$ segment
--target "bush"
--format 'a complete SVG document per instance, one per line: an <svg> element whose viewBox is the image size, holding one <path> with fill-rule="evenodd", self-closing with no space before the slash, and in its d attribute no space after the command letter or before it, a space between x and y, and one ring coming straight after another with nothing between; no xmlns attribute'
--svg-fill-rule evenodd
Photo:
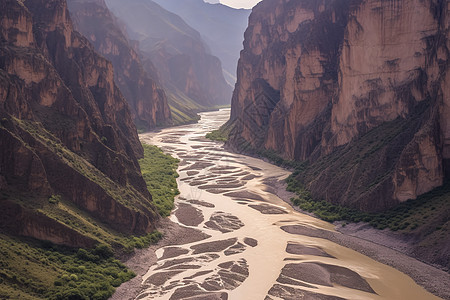
<svg viewBox="0 0 450 300"><path fill-rule="evenodd" d="M97 245L93 252L94 255L97 255L105 259L112 257L113 257L114 253L111 247L105 244L100 244L98 245Z"/></svg>
<svg viewBox="0 0 450 300"><path fill-rule="evenodd" d="M50 196L48 200L50 202L48 203L54 204L58 204L61 200L61 196L59 195L54 195Z"/></svg>

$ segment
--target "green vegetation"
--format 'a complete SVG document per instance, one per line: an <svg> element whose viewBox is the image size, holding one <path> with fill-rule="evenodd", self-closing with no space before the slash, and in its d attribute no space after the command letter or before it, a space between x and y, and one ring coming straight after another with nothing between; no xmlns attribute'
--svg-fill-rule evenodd
<svg viewBox="0 0 450 300"><path fill-rule="evenodd" d="M227 122L218 129L206 134L206 136L205 137L211 140L225 142L227 141L230 133L233 127L233 125L228 122Z"/></svg>
<svg viewBox="0 0 450 300"><path fill-rule="evenodd" d="M81 209L62 195L40 196L17 190L5 191L1 190L0 199L16 203L27 209L37 212L43 219L50 218L97 242L93 249L77 249L56 246L49 242L44 242L22 237L18 237L5 233L0 234L0 299L108 299L116 287L135 275L113 256L134 252L134 248L145 248L161 239L162 234L156 231L140 237L132 236L118 232L99 220L93 215ZM120 186L114 182L83 158L68 149L39 123L11 119L18 127L35 138L37 142L55 154L55 158L84 176L97 183L114 199L135 211L142 205L153 211L153 205L131 186ZM159 208L163 215L167 215L173 205L173 196L178 193L175 179L177 160L165 155L157 147L145 146L146 156L143 160L144 176L153 188L154 201L161 204ZM22 141L25 147L29 147L26 142Z"/></svg>
<svg viewBox="0 0 450 300"><path fill-rule="evenodd" d="M49 200L49 203L54 204L58 204L61 200L61 195L53 195L49 198L48 202Z"/></svg>
<svg viewBox="0 0 450 300"><path fill-rule="evenodd" d="M144 236L138 237L132 236L126 239L124 243L126 244L127 248L128 249L132 249L136 248L141 249L146 248L153 244L157 243L163 236L160 232L156 231L153 232L148 234Z"/></svg>
<svg viewBox="0 0 450 300"><path fill-rule="evenodd" d="M187 96L182 92L177 90L175 87L171 86L171 88L166 90L168 98L168 103L170 107L173 125L179 125L192 123L196 123L201 118L197 113L201 111L205 111L208 109L193 101L193 100Z"/></svg>
<svg viewBox="0 0 450 300"><path fill-rule="evenodd" d="M92 217L59 195L54 195L47 199L19 197L15 198L2 191L1 197L18 203L27 208L32 208L84 235L98 241L97 246L93 249L72 249L55 246L48 242L42 242L25 238L19 238L0 234L0 299L108 299L114 291L114 288L133 277L133 273L126 269L113 255L123 253L131 253L136 248L143 248L157 242L162 237L161 233L156 231L140 237L128 236L117 232ZM54 198L60 201L52 204Z"/></svg>
<svg viewBox="0 0 450 300"><path fill-rule="evenodd" d="M107 299L113 294L116 287L134 277L134 273L130 271L119 261L113 258L113 251L110 246L101 243L95 248L90 250L80 249L72 249L54 246L48 243L31 240L20 239L0 234L0 299Z"/></svg>
<svg viewBox="0 0 450 300"><path fill-rule="evenodd" d="M174 208L174 197L179 194L176 179L178 176L176 170L178 166L179 160L165 154L158 147L144 144L144 158L139 160L139 162L142 172L145 181L148 189L152 195L153 201L157 208L160 215L164 217L170 215L171 210Z"/></svg>
<svg viewBox="0 0 450 300"><path fill-rule="evenodd" d="M446 224L449 211L448 204L450 200L450 182L448 182L441 187L437 188L430 192L420 196L416 199L407 201L383 213L366 213L353 209L332 204L325 201L317 201L312 198L310 194L295 178L295 173L287 178L288 190L297 194L297 197L291 199L292 203L296 206L305 211L313 213L318 217L329 222L339 221L356 222L366 222L378 229L383 229L388 228L394 231L412 231L418 228L430 226L430 222L434 224L431 231L438 230L450 230Z"/></svg>
<svg viewBox="0 0 450 300"><path fill-rule="evenodd" d="M206 134L206 138L210 139L210 140L226 142L228 139L228 135L218 129Z"/></svg>

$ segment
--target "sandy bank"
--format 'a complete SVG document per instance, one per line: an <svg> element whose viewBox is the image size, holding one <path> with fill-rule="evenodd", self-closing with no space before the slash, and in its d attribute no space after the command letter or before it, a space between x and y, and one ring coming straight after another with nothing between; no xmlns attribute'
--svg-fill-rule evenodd
<svg viewBox="0 0 450 300"><path fill-rule="evenodd" d="M142 288L142 278L151 266L156 263L157 259L155 252L158 249L167 246L174 245L180 245L205 239L209 236L199 230L183 227L173 222L166 218L162 220L158 229L164 236L162 240L146 249L136 250L135 254L125 261L124 260L125 265L136 273L136 277L117 288L115 294L109 299L114 300L128 300L135 299L141 290Z"/></svg>
<svg viewBox="0 0 450 300"><path fill-rule="evenodd" d="M397 239L389 231L385 232L371 228L369 229L363 224L350 224L345 227L337 226L337 232L331 232L323 230L313 229L303 226L290 226L282 229L292 233L327 239L340 245L354 250L367 256L377 261L390 266L408 275L418 284L435 295L444 299L450 299L450 274L438 268L420 261L401 252L402 251L407 252L409 243L402 239ZM271 191L284 201L291 205L290 198L295 195L286 191L286 183L275 180L266 180L264 183L270 185ZM296 207L292 207L297 211L311 215L310 213L304 212Z"/></svg>

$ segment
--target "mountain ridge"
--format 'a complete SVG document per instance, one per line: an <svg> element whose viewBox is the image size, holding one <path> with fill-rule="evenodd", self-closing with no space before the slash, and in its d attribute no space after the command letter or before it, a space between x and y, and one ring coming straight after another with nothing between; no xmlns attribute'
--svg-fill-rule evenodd
<svg viewBox="0 0 450 300"><path fill-rule="evenodd" d="M115 77L115 81L118 86L130 105L131 111L136 124L142 130L147 130L153 128L171 124L171 116L169 107L167 101L167 97L156 72L150 73L146 72L139 56L130 44L127 38L123 33L115 17L111 14L104 1L84 0L69 0L68 3L70 12L76 29L88 38L90 42L94 45L95 49L113 63ZM155 67L149 66L149 70Z"/></svg>
<svg viewBox="0 0 450 300"><path fill-rule="evenodd" d="M157 0L156 2L168 10L182 17L186 22L200 33L202 37L211 49L212 53L220 58L226 79L229 84L234 85L236 80L236 75L237 63L241 49L242 51L243 34L247 26L248 21L248 17L251 11L247 9L236 9L219 3L213 4L206 3L201 0L179 1L181 0Z"/></svg>
<svg viewBox="0 0 450 300"><path fill-rule="evenodd" d="M138 40L141 54L152 61L157 68L164 86L174 94L182 93L203 107L212 107L229 103L231 88L226 82L223 76L220 59L211 55L210 51L200 38L200 34L189 26L178 16L164 9L155 2L148 0L133 0L125 5L120 1L108 0L107 4L116 16L127 24L129 36L133 39Z"/></svg>

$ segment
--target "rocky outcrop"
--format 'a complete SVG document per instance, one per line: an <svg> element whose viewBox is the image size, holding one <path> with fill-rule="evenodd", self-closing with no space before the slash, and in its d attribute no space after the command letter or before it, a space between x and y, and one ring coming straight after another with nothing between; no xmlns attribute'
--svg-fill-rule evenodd
<svg viewBox="0 0 450 300"><path fill-rule="evenodd" d="M145 71L137 52L133 49L114 16L111 14L104 1L92 0L70 0L68 3L70 13L76 29L78 31L88 38L97 51L113 63L114 68L115 82L120 89L130 106L133 117L137 126L144 130L158 126L167 125L171 123L170 111L165 92L161 86L157 77L156 73L150 74Z"/></svg>
<svg viewBox="0 0 450 300"><path fill-rule="evenodd" d="M97 242L93 239L88 237L60 223L53 219L33 210L27 209L20 205L9 201L1 201L0 206L2 213L2 217L0 220L0 229L4 232L15 235L30 237L51 242L55 244L77 247L92 248Z"/></svg>
<svg viewBox="0 0 450 300"><path fill-rule="evenodd" d="M107 4L114 14L127 25L128 33L132 39L139 41L139 47L145 57L150 58L160 74L164 85L175 94L179 91L202 106L211 107L229 103L231 96L231 88L224 79L220 60L211 54L200 37L199 33L193 29L178 16L166 10L151 0L136 0L130 1L106 0Z"/></svg>
<svg viewBox="0 0 450 300"><path fill-rule="evenodd" d="M230 137L229 145L238 149L262 149L275 152L289 160L307 161L308 165L299 177L316 198L357 208L366 211L380 211L429 191L442 184L448 171L448 152L449 58L449 7L445 1L433 0L382 1L378 0L316 1L265 0L256 6L251 14L238 67L238 80L233 95L231 121L235 125Z"/></svg>
<svg viewBox="0 0 450 300"><path fill-rule="evenodd" d="M88 214L120 232L142 234L153 230L158 218L136 160L144 154L127 103L114 82L112 64L95 52L90 42L73 29L65 0L30 0L24 1L0 0L0 9L1 34L0 39L0 179L3 195L0 201L17 202L22 207L45 212L43 208L51 194L60 194L64 200L74 204ZM45 230L28 230L26 235L45 240ZM64 233L62 223L55 232L69 235L70 228ZM65 238L53 237L47 239L65 244ZM42 219L40 215L29 219L34 225ZM70 244L70 246L85 246L85 241L80 244Z"/></svg>

